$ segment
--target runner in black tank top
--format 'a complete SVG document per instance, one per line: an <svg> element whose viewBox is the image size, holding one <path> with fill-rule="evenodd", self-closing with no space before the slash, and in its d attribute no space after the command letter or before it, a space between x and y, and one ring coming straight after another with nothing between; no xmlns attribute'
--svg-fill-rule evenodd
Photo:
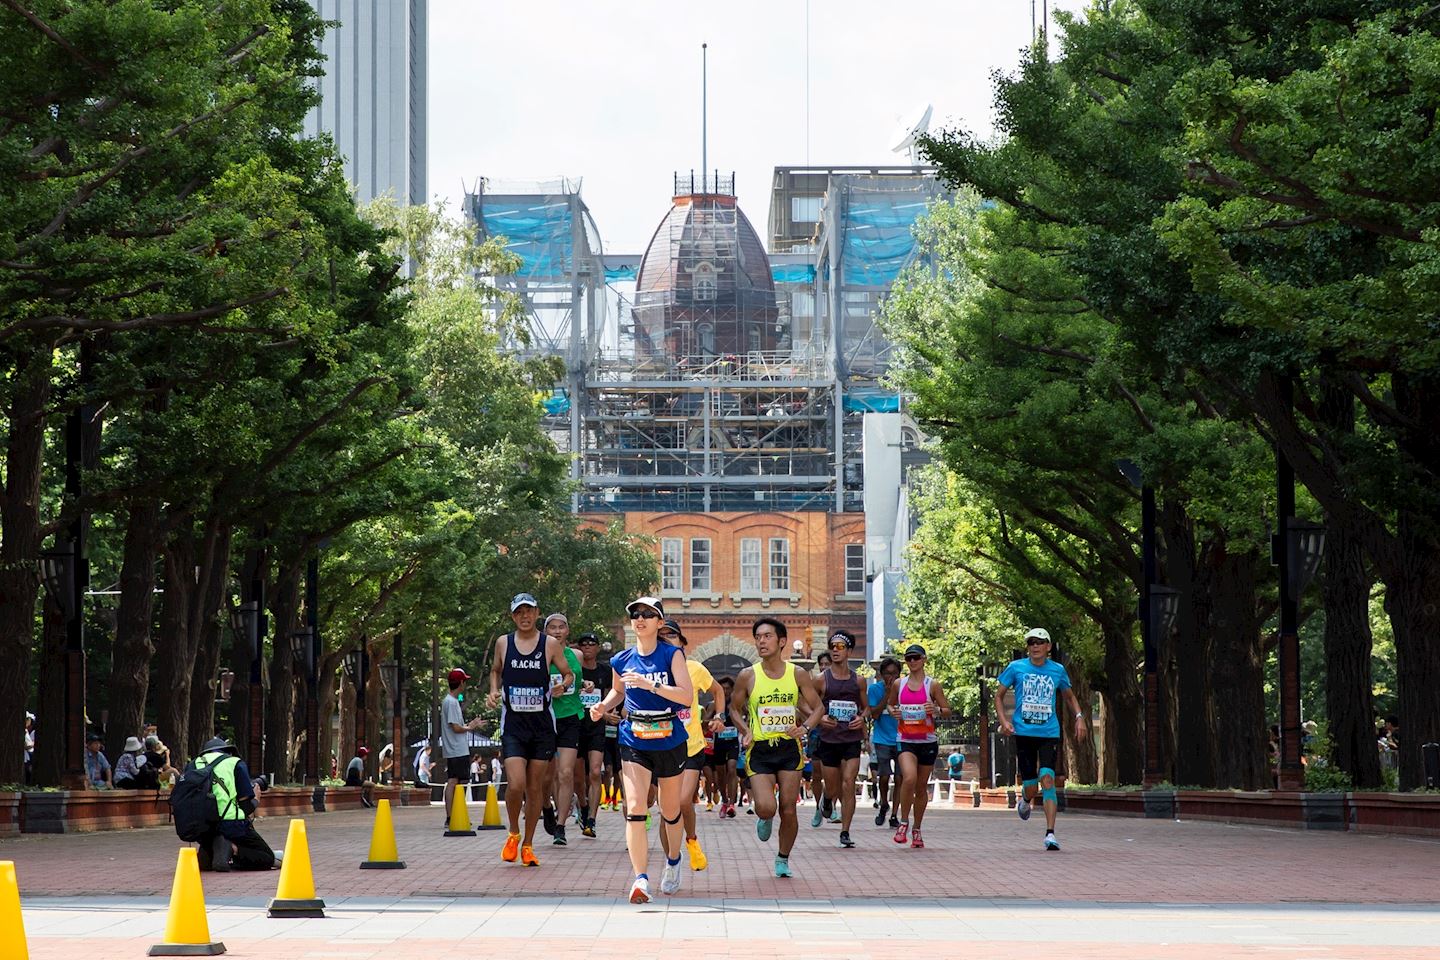
<svg viewBox="0 0 1440 960"><path fill-rule="evenodd" d="M827 643L833 665L819 678L820 697L825 710L819 726L820 740L816 755L824 764L825 794L839 804L841 824L840 845L846 848L855 846L849 833L854 812L856 796L855 788L868 708L866 687L849 667L849 657L855 643L853 635L844 630L835 630Z"/></svg>
<svg viewBox="0 0 1440 960"><path fill-rule="evenodd" d="M525 866L538 866L531 844L550 778L550 763L556 751L555 721L551 709L552 685L551 663L558 669L557 684L561 690L575 681L561 642L537 631L538 605L530 594L519 594L511 601L511 615L517 629L511 634L495 638L487 703L491 708L503 704L501 719L502 754L507 785L506 804L510 830L501 857L511 863L518 857ZM520 825L522 808L525 815L523 844Z"/></svg>

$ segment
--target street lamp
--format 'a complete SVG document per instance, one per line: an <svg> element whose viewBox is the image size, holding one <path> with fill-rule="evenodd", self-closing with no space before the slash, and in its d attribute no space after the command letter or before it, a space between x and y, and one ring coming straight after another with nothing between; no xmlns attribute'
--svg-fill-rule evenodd
<svg viewBox="0 0 1440 960"><path fill-rule="evenodd" d="M366 686L369 674L368 639L362 637L359 649L350 651L343 660L344 673L355 689L356 747L366 745L367 725L366 711L367 707Z"/></svg>
<svg viewBox="0 0 1440 960"><path fill-rule="evenodd" d="M1165 585L1151 583L1149 587L1149 608L1150 628L1152 636L1158 638L1168 637L1178 620L1181 592Z"/></svg>
<svg viewBox="0 0 1440 960"><path fill-rule="evenodd" d="M40 569L45 590L61 611L67 623L76 617L78 606L74 580L75 551L73 542L61 541L55 549L43 551L40 556Z"/></svg>
<svg viewBox="0 0 1440 960"><path fill-rule="evenodd" d="M977 767L981 786L985 788L993 788L994 784L992 760L993 751L992 736L989 714L989 702L990 686L999 673L999 665L988 661L976 667L976 673L979 690L979 722L978 726L979 752Z"/></svg>
<svg viewBox="0 0 1440 960"><path fill-rule="evenodd" d="M303 676L308 682L313 672L313 666L311 636L309 628L291 632L288 639L292 657L296 665L303 668Z"/></svg>
<svg viewBox="0 0 1440 960"><path fill-rule="evenodd" d="M220 671L217 687L217 700L223 702L228 702L233 684L235 675L233 671L227 668Z"/></svg>
<svg viewBox="0 0 1440 960"><path fill-rule="evenodd" d="M1114 463L1123 477L1140 492L1142 509L1141 530L1141 577L1137 616L1140 623L1144 664L1143 687L1145 741L1143 783L1149 787L1163 780L1160 753L1160 736L1158 654L1156 643L1155 620L1152 614L1152 588L1158 578L1158 565L1155 534L1156 508L1154 489L1147 481L1140 466L1132 460L1122 458Z"/></svg>
<svg viewBox="0 0 1440 960"><path fill-rule="evenodd" d="M395 658L381 663L380 668L382 683L391 696L392 710L392 782L398 784L404 780L405 740L403 721L403 693L404 671L400 660L402 637L398 630L394 642Z"/></svg>
<svg viewBox="0 0 1440 960"><path fill-rule="evenodd" d="M66 784L78 787L84 784L85 728L85 672L84 621L81 600L89 583L88 561L82 553L83 539L85 524L83 519L71 525L71 538L57 541L55 548L42 552L39 559L41 577L45 590L62 613L66 630L64 669L63 736L63 774ZM79 496L77 451L81 433L73 413L67 421L67 492Z"/></svg>
<svg viewBox="0 0 1440 960"><path fill-rule="evenodd" d="M247 754L251 770L263 769L263 701L264 695L262 678L263 628L263 618L258 601L251 598L230 609L230 618L236 641L250 652L250 660L248 685L247 732Z"/></svg>
<svg viewBox="0 0 1440 960"><path fill-rule="evenodd" d="M1292 517L1287 520L1287 561L1289 565L1291 592L1296 600L1302 597L1317 573L1323 558L1326 538L1326 528L1322 525L1299 520Z"/></svg>
<svg viewBox="0 0 1440 960"><path fill-rule="evenodd" d="M253 600L242 603L230 610L230 618L232 629L236 638L250 653L252 660L259 656L259 619L258 604Z"/></svg>

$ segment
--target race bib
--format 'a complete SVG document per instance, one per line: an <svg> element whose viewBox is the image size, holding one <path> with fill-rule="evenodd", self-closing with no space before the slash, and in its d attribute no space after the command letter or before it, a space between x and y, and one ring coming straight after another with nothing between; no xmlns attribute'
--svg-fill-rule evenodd
<svg viewBox="0 0 1440 960"><path fill-rule="evenodd" d="M713 752L715 741L713 736L708 735L704 737L704 746L705 752L709 753Z"/></svg>
<svg viewBox="0 0 1440 960"><path fill-rule="evenodd" d="M1022 723L1029 725L1045 725L1051 721L1054 711L1055 683L1051 677L1043 675L1028 675L1023 678L1019 691L1019 714Z"/></svg>
<svg viewBox="0 0 1440 960"><path fill-rule="evenodd" d="M606 723L606 738L618 738L618 726L616 725Z"/></svg>
<svg viewBox="0 0 1440 960"><path fill-rule="evenodd" d="M763 705L758 708L757 714L761 736L788 735L791 727L796 725L796 709L794 705Z"/></svg>
<svg viewBox="0 0 1440 960"><path fill-rule="evenodd" d="M839 723L848 723L854 720L858 713L858 704L853 701L845 700L831 700L828 706L828 714Z"/></svg>
<svg viewBox="0 0 1440 960"><path fill-rule="evenodd" d="M675 711L676 718L683 724L687 724L690 722L691 714L691 708L680 708Z"/></svg>
<svg viewBox="0 0 1440 960"><path fill-rule="evenodd" d="M632 736L639 740L649 740L666 739L670 737L673 729L673 718L654 720L631 719Z"/></svg>
<svg viewBox="0 0 1440 960"><path fill-rule="evenodd" d="M726 740L734 740L738 739L738 729L733 727L726 727L721 729L717 735L719 739Z"/></svg>
<svg viewBox="0 0 1440 960"><path fill-rule="evenodd" d="M598 690L580 692L579 696L581 703L587 710L599 704L603 698L602 692Z"/></svg>
<svg viewBox="0 0 1440 960"><path fill-rule="evenodd" d="M508 692L508 704L510 709L516 712L542 712L545 707L545 692L542 688L534 687L509 687Z"/></svg>
<svg viewBox="0 0 1440 960"><path fill-rule="evenodd" d="M563 695L568 696L576 694L576 678L572 673L572 678L569 684L564 688Z"/></svg>
<svg viewBox="0 0 1440 960"><path fill-rule="evenodd" d="M906 736L927 736L933 727L926 713L926 704L922 703L916 704L900 704L900 717L899 732Z"/></svg>

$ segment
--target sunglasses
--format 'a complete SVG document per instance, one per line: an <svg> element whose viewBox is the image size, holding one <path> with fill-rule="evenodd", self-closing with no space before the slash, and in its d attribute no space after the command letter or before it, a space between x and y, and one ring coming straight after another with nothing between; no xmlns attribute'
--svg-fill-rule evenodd
<svg viewBox="0 0 1440 960"><path fill-rule="evenodd" d="M661 619L662 615L658 611L650 610L641 610L633 613L629 616L632 620L641 619Z"/></svg>
<svg viewBox="0 0 1440 960"><path fill-rule="evenodd" d="M585 639L578 641L578 646L599 646L599 641L592 639Z"/></svg>
<svg viewBox="0 0 1440 960"><path fill-rule="evenodd" d="M906 655L904 659L908 662L919 661L924 659L924 655L916 654Z"/></svg>
<svg viewBox="0 0 1440 960"><path fill-rule="evenodd" d="M1043 645L1049 642L1049 641L1038 638L1032 638L1026 641L1026 646L1037 645Z"/></svg>

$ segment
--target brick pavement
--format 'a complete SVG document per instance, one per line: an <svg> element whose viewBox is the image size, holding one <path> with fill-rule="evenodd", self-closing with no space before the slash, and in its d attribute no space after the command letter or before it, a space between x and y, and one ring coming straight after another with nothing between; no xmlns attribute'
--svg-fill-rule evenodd
<svg viewBox="0 0 1440 960"><path fill-rule="evenodd" d="M743 813L729 822L701 814L700 837L710 857L710 869L685 875L686 897L835 898L872 896L877 888L897 897L1076 899L1110 902L1240 903L1258 901L1407 903L1433 898L1440 885L1440 840L1190 822L1061 815L1062 854L1043 853L1039 817L1022 824L1010 810L937 808L927 817L925 851L898 848L868 816L853 832L859 847L846 851L836 847L837 827L812 830L803 807L801 833L792 857L795 878L778 881L769 874L776 841L761 845L754 836L754 818ZM306 819L316 883L321 896L459 895L464 896L622 896L630 882L620 813L602 812L597 840L584 839L572 826L568 848L551 848L543 832L536 838L541 867L527 870L498 860L503 831L482 832L475 838L441 837L439 807L395 809L399 855L410 864L406 871L359 871L357 866L367 855L372 817L365 811L331 813ZM0 842L0 859L16 860L23 895L169 895L178 842L168 827L81 835L27 836ZM217 897L273 896L277 873L206 875L207 896ZM260 831L276 845L284 843L287 820L264 820ZM659 878L658 842L654 845L652 877Z"/></svg>

